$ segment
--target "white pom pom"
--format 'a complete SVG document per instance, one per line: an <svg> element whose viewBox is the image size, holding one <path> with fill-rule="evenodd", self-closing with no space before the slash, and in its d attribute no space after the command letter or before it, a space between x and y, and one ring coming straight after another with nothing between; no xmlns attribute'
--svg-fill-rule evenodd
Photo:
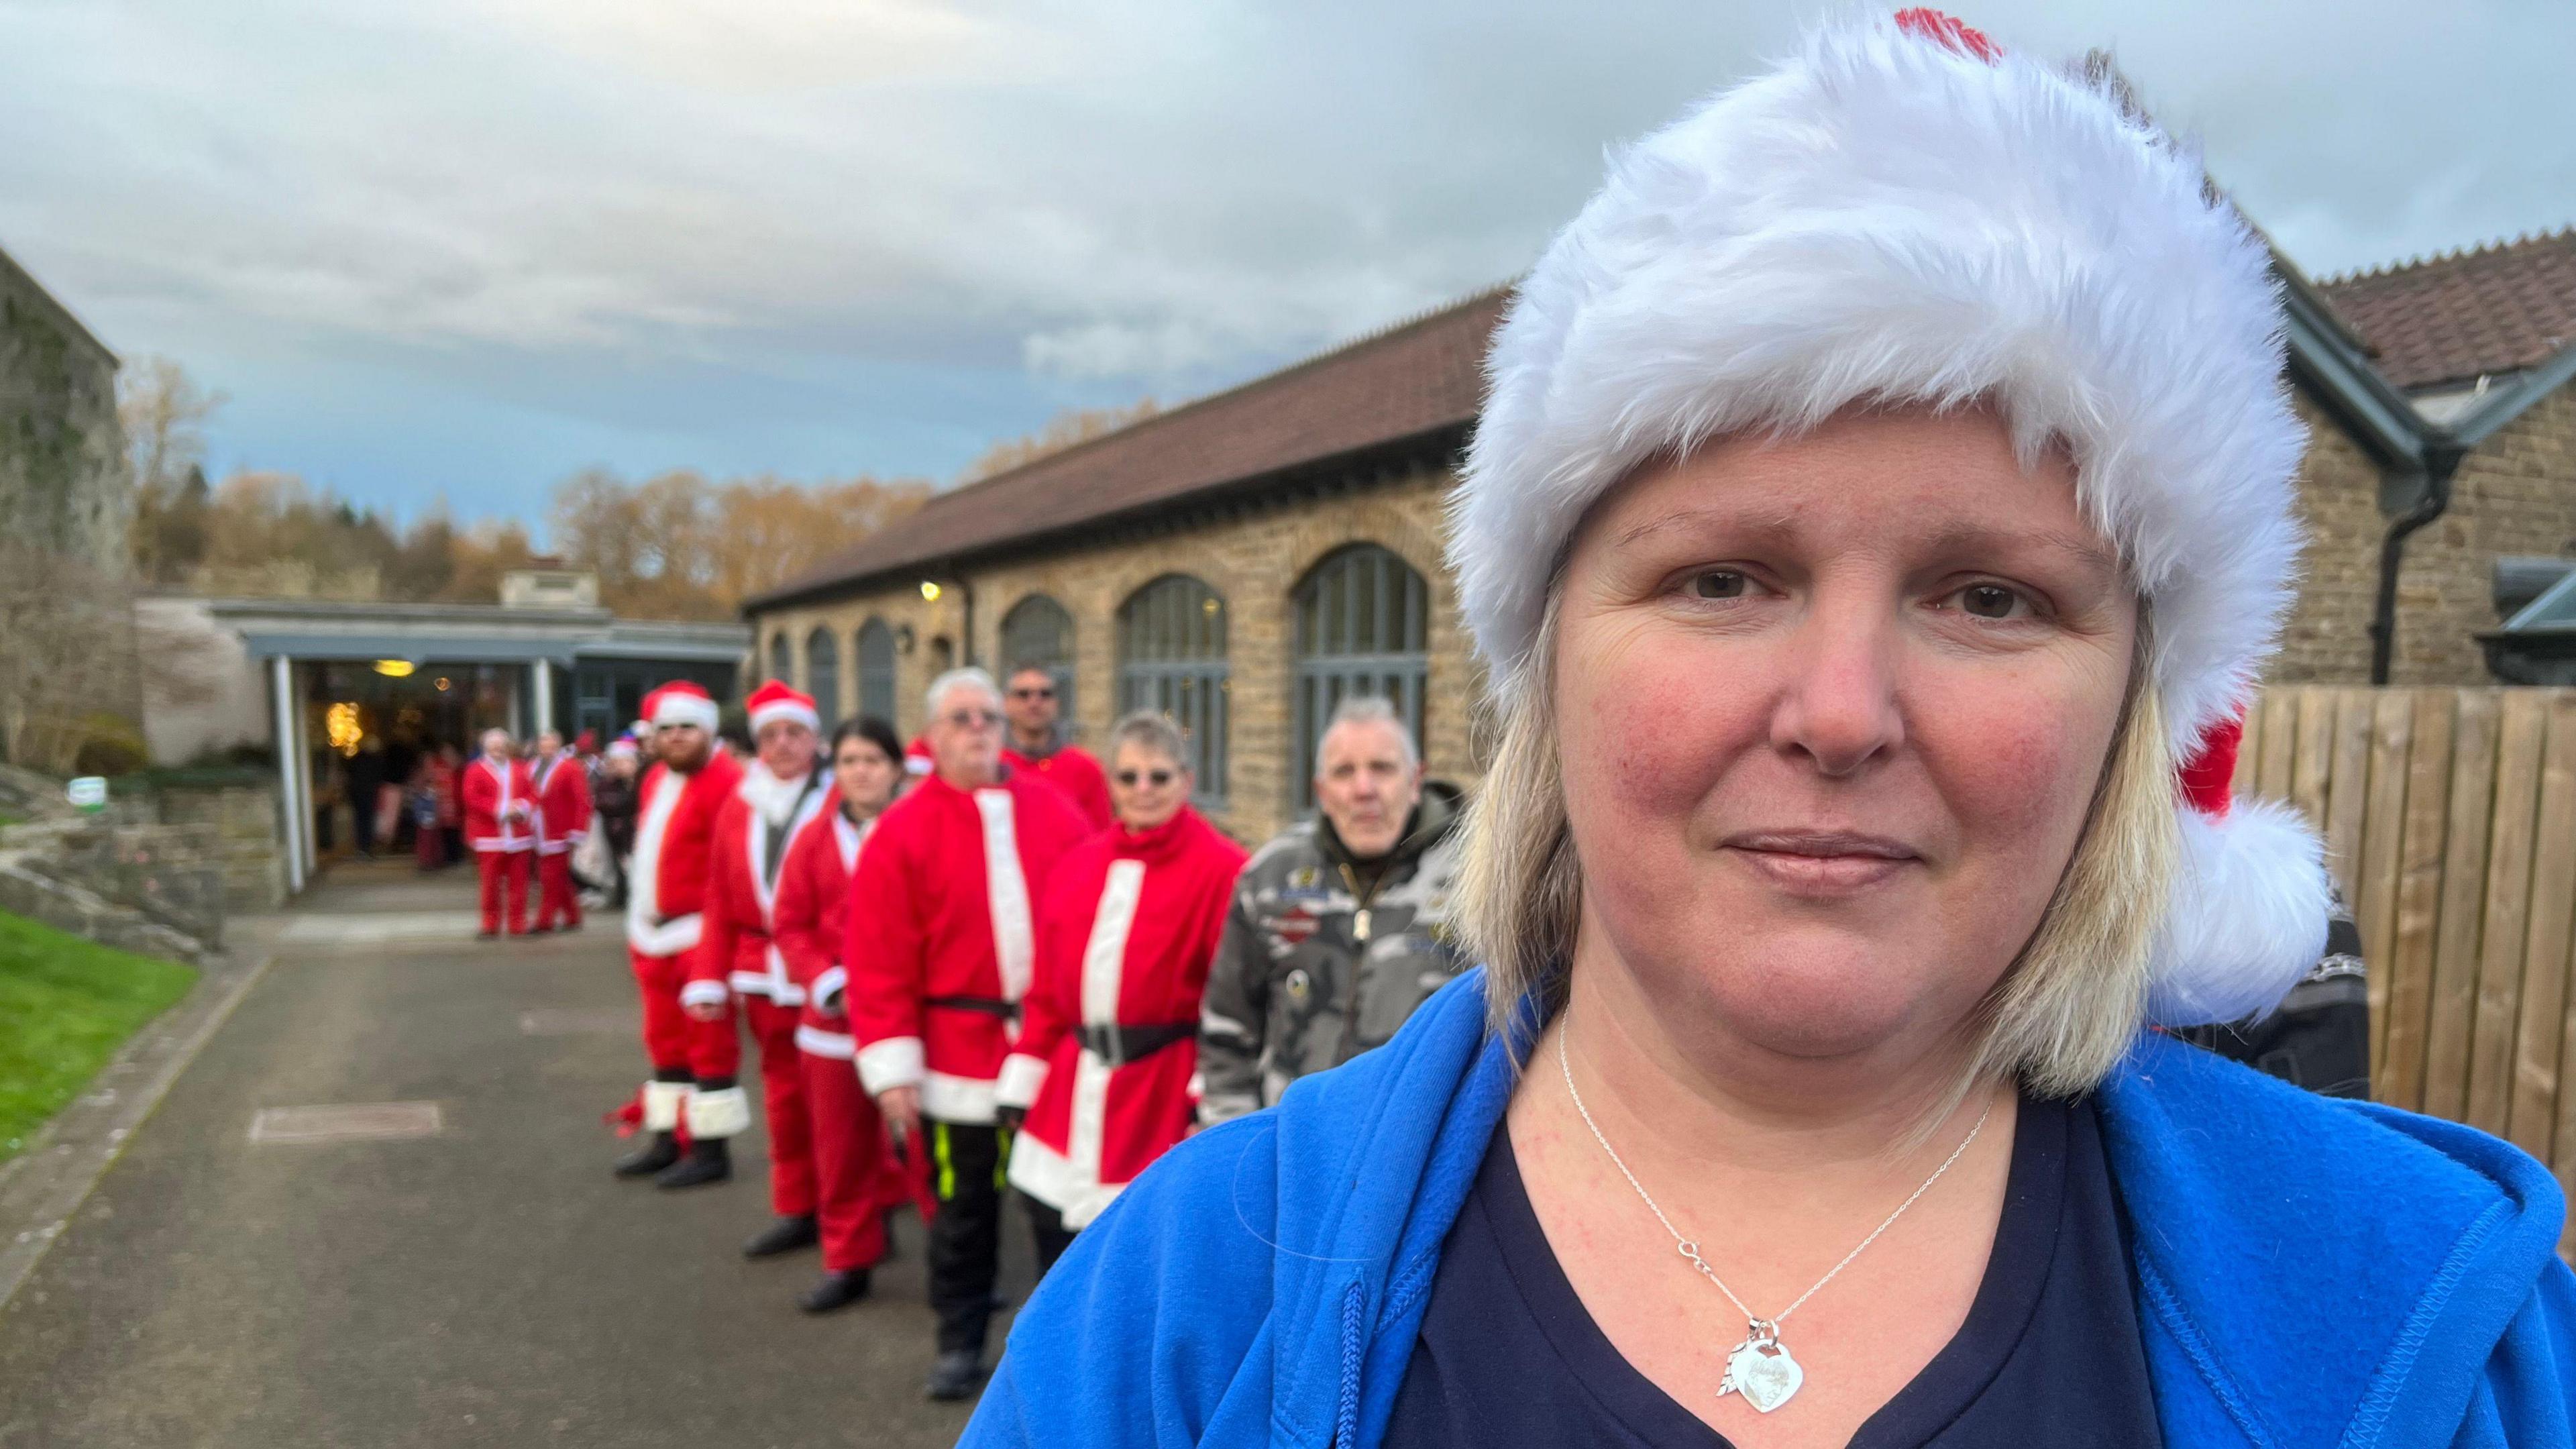
<svg viewBox="0 0 2576 1449"><path fill-rule="evenodd" d="M2182 860L2169 916L2151 962L2149 1018L2160 1025L2177 1027L2229 1022L2267 1013L2314 967L2324 951L2332 904L2321 842L2294 809L2274 802L2240 801L2225 820L2215 820L2187 808L2182 811Z"/></svg>

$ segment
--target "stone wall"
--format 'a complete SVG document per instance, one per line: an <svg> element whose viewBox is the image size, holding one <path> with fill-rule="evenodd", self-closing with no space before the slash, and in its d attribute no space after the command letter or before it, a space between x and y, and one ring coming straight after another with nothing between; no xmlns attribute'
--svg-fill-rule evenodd
<svg viewBox="0 0 2576 1449"><path fill-rule="evenodd" d="M1334 550L1352 543L1377 543L1406 560L1426 581L1428 600L1424 754L1430 774L1468 785L1482 774L1482 751L1474 735L1472 705L1482 685L1458 615L1453 584L1441 565L1441 511L1454 475L1435 468L1341 494L1252 505L1218 520L1124 537L981 568L971 572L976 661L996 668L1000 623L1013 605L1034 592L1050 595L1074 617L1077 736L1095 741L1105 735L1117 711L1117 609L1133 591L1169 573L1196 575L1225 598L1228 618L1230 776L1218 824L1240 839L1257 843L1288 822L1301 761L1294 761L1292 595L1307 571ZM914 649L897 655L897 728L908 737L923 725L921 692L932 675L935 640L960 641L966 628L964 591L950 585L936 602L924 601L914 578L821 604L778 609L757 620L764 662L769 640L783 627L802 683L804 640L817 624L831 630L841 651L840 712L855 712L858 692L853 637L870 615L914 631Z"/></svg>
<svg viewBox="0 0 2576 1449"><path fill-rule="evenodd" d="M152 793L151 814L162 825L204 832L206 859L218 875L226 908L235 913L260 912L281 909L287 898L285 863L279 837L279 815L273 786L247 783L218 785L163 784Z"/></svg>
<svg viewBox="0 0 2576 1449"><path fill-rule="evenodd" d="M132 823L129 810L114 809L96 816L61 816L0 829L0 908L121 949L192 960L220 949L226 908L218 835L213 826Z"/></svg>

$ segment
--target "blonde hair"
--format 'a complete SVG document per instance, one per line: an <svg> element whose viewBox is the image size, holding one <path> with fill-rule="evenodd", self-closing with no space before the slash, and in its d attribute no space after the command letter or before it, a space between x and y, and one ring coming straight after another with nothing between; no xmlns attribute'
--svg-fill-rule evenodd
<svg viewBox="0 0 2576 1449"><path fill-rule="evenodd" d="M2148 613L2142 604L2126 699L2078 843L2033 934L1971 1018L1977 1039L1956 1092L1963 1095L1976 1081L2011 1076L2042 1097L2071 1097L2098 1085L2126 1050L2144 1020L2150 954L2165 915L2179 854L2175 769L2149 664L2153 651ZM1494 691L1497 751L1465 819L1454 919L1462 938L1486 965L1490 1027L1505 1035L1524 996L1536 995L1542 1020L1563 1005L1581 910L1582 878L1564 798L1552 678L1559 606L1552 591L1524 663Z"/></svg>

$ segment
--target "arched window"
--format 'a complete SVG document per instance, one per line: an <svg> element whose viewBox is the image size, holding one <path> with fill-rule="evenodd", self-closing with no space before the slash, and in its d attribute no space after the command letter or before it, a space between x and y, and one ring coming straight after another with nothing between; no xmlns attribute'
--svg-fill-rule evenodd
<svg viewBox="0 0 2576 1449"><path fill-rule="evenodd" d="M1169 574L1140 588L1119 608L1119 704L1121 713L1152 708L1168 714L1185 731L1200 802L1219 806L1226 797L1228 714L1227 620L1224 601L1198 578Z"/></svg>
<svg viewBox="0 0 2576 1449"><path fill-rule="evenodd" d="M1393 552L1373 544L1357 544L1336 551L1319 562L1295 591L1295 715L1297 756L1291 764L1299 813L1313 809L1313 762L1325 725L1344 697L1358 693L1390 698L1421 748L1427 668L1427 590L1423 577Z"/></svg>
<svg viewBox="0 0 2576 1449"><path fill-rule="evenodd" d="M839 719L839 681L840 665L836 639L828 629L816 627L809 636L806 645L806 672L804 689L815 698L822 732L827 736Z"/></svg>
<svg viewBox="0 0 2576 1449"><path fill-rule="evenodd" d="M783 630L773 635L769 652L768 678L793 685L791 645L786 634Z"/></svg>
<svg viewBox="0 0 2576 1449"><path fill-rule="evenodd" d="M880 618L870 617L858 630L855 640L859 711L893 725L896 719L895 638L892 629Z"/></svg>
<svg viewBox="0 0 2576 1449"><path fill-rule="evenodd" d="M1026 663L1047 668L1055 687L1060 721L1069 738L1076 721L1074 693L1074 632L1072 616L1057 601L1040 593L1022 598L1003 616L997 664L1004 670L1014 670Z"/></svg>

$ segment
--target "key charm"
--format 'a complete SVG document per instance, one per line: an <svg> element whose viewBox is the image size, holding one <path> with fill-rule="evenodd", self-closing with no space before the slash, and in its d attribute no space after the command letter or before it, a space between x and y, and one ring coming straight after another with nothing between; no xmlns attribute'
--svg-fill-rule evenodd
<svg viewBox="0 0 2576 1449"><path fill-rule="evenodd" d="M1759 1412L1768 1414L1787 1402L1803 1384L1803 1369L1779 1340L1776 1324L1758 1319L1749 1324L1749 1337L1732 1351L1717 1396L1739 1393Z"/></svg>

